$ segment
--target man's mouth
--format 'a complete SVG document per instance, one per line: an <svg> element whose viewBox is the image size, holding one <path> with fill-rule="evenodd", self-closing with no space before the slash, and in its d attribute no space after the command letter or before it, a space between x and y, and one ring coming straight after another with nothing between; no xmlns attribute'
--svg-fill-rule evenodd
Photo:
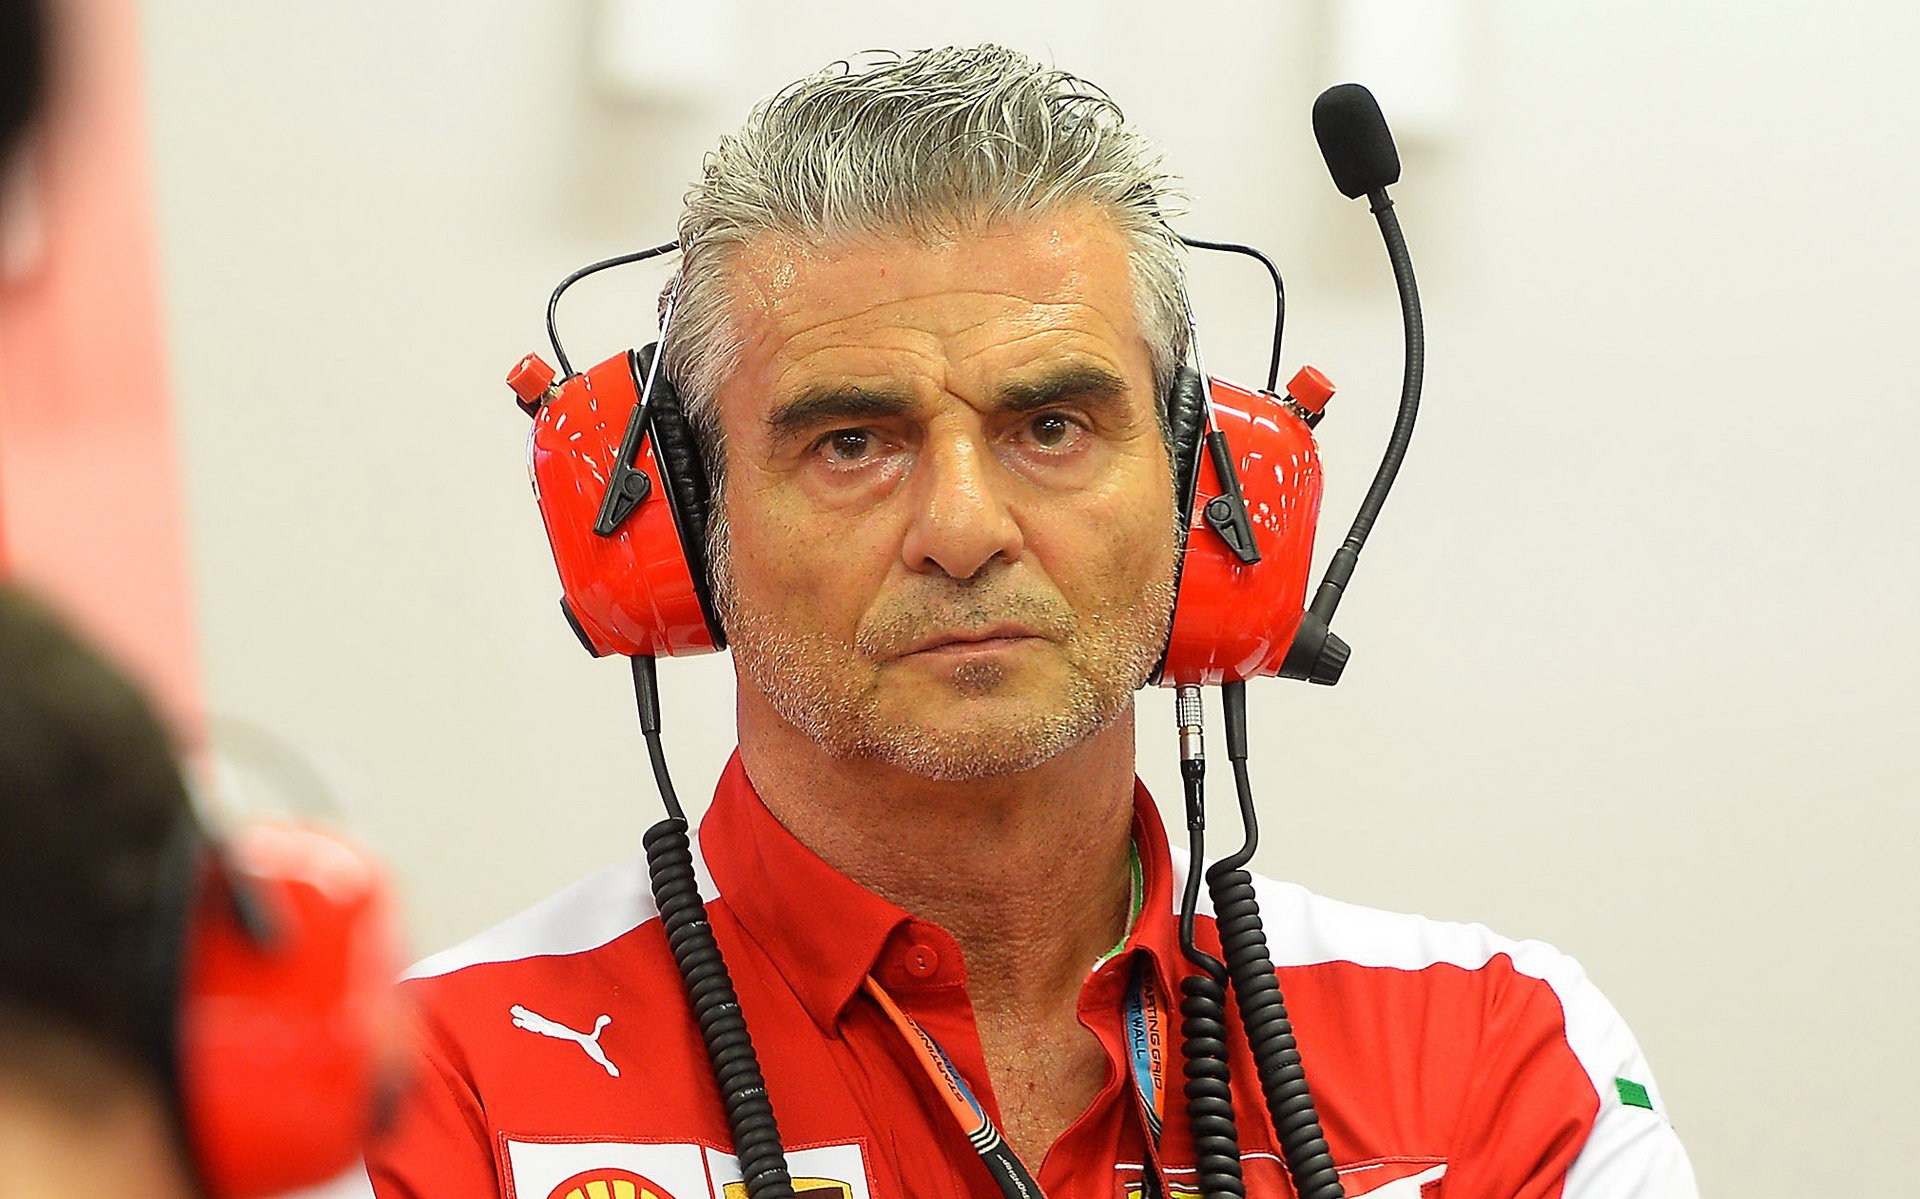
<svg viewBox="0 0 1920 1199"><path fill-rule="evenodd" d="M990 652L1045 640L1040 634L1027 626L1013 623L1002 623L974 629L942 630L922 638L902 651L901 657L923 654L953 656Z"/></svg>

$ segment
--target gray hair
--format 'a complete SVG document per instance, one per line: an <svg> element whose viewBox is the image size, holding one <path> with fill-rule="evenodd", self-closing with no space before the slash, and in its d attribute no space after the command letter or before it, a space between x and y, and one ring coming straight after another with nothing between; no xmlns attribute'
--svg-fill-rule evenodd
<svg viewBox="0 0 1920 1199"><path fill-rule="evenodd" d="M702 447L718 513L723 451L713 396L738 359L739 336L730 318L726 270L739 247L762 234L787 235L815 245L864 236L906 236L932 241L1077 203L1091 203L1110 215L1129 245L1137 320L1149 347L1155 384L1162 403L1188 350L1190 331L1178 241L1166 224L1177 200L1157 152L1143 136L1124 125L1117 105L1095 86L1008 49L985 45L868 56L858 63L841 62L791 85L757 107L739 132L723 139L705 161L702 177L689 192L678 232L683 261L671 290L672 317L662 353Z"/></svg>

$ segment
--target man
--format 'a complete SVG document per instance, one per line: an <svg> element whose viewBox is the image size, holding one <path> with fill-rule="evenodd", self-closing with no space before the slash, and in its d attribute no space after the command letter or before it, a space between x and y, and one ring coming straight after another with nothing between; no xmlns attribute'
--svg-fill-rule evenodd
<svg viewBox="0 0 1920 1199"><path fill-rule="evenodd" d="M1053 1198L1191 1192L1196 1156L1175 1071L1148 1069L1137 1087L1128 1019L1175 1003L1187 974L1173 919L1181 870L1133 770L1133 696L1166 643L1179 544L1161 399L1187 353L1184 303L1164 181L1151 151L1094 88L1004 50L940 50L805 79L771 100L713 154L685 212L665 361L703 441L715 499L710 578L738 671L738 747L700 832L712 923L753 1035L797 1190L856 1196L977 1196L1001 1193L958 1098L969 1091L1042 1190ZM1330 1148L1350 1195L1687 1195L1692 1181L1631 1036L1567 958L1472 929L1364 911L1263 882L1260 895ZM506 1195L535 1199L744 1195L709 1063L638 867L621 866L414 970L432 1030L427 1072L370 1171L383 1196ZM1251 1062L1236 1023L1228 1039L1248 1195L1288 1195Z"/></svg>

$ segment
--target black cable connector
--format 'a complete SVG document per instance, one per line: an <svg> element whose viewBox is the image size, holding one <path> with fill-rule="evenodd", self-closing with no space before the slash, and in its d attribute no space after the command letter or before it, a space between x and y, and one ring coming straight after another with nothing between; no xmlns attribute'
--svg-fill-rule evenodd
<svg viewBox="0 0 1920 1199"><path fill-rule="evenodd" d="M661 714L654 657L637 654L631 658L632 670L639 721L659 794L670 818L686 823L686 816L678 798L667 767L661 733Z"/></svg>

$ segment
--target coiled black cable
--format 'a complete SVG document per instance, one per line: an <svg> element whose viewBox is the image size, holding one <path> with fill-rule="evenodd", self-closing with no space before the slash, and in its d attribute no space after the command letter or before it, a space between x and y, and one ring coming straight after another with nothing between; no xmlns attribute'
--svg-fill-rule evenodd
<svg viewBox="0 0 1920 1199"><path fill-rule="evenodd" d="M1214 898L1216 918L1246 1037L1259 1071L1268 1109L1300 1199L1339 1199L1344 1194L1320 1127L1286 1009L1268 953L1249 873L1244 870L1215 870L1208 871L1208 886Z"/></svg>
<svg viewBox="0 0 1920 1199"><path fill-rule="evenodd" d="M790 1199L794 1195L774 1114L741 1009L698 891L686 821L670 817L652 826L643 837L652 888L665 932L707 1048L747 1190L752 1199Z"/></svg>
<svg viewBox="0 0 1920 1199"><path fill-rule="evenodd" d="M637 656L632 659L637 703L652 768L669 816L649 829L643 838L651 886L666 936L700 1029L719 1091L749 1199L793 1199L794 1192L773 1110L741 1008L698 889L687 822L668 775L660 732L657 686L652 658Z"/></svg>
<svg viewBox="0 0 1920 1199"><path fill-rule="evenodd" d="M1214 903L1216 925L1246 1035L1280 1147L1300 1199L1343 1199L1344 1193L1320 1125L1266 941L1250 873L1244 868L1258 846L1258 830L1246 760L1248 755L1244 682L1222 684L1229 758L1232 765L1246 837L1240 850L1211 867L1205 875Z"/></svg>
<svg viewBox="0 0 1920 1199"><path fill-rule="evenodd" d="M1195 1155L1196 1185L1204 1199L1244 1199L1245 1190L1233 1104L1226 1032L1226 966L1196 945L1194 934L1204 849L1203 759L1193 758L1181 762L1187 802L1190 866L1180 910L1179 931L1182 954L1201 971L1182 980L1183 1091Z"/></svg>
<svg viewBox="0 0 1920 1199"><path fill-rule="evenodd" d="M1220 978L1204 973L1183 978L1181 1005L1186 1107L1195 1155L1196 1184L1201 1194L1209 1199L1224 1196L1243 1199L1245 1192L1232 1099L1226 1041L1224 971Z"/></svg>

